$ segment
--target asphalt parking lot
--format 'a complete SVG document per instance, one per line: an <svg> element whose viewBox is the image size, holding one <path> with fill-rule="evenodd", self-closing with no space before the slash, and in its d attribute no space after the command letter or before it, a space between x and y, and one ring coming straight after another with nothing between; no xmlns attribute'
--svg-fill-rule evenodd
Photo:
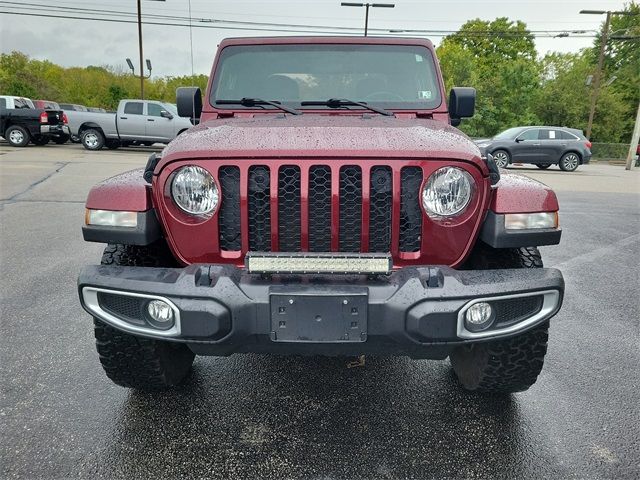
<svg viewBox="0 0 640 480"><path fill-rule="evenodd" d="M103 245L83 243L80 230L86 194L93 183L120 172L143 166L152 149L87 152L77 145L14 149L0 143L1 352L0 459L2 478L368 478L637 478L640 474L639 344L640 172L603 164L586 165L573 174L552 169L517 168L557 189L561 203L562 245L541 249L546 265L562 269L567 287L564 308L552 322L548 356L540 379L529 391L506 398L473 396L460 390L453 380L448 361L414 361L404 358L368 358L363 368L346 369L346 359L250 356L196 358L193 375L182 389L167 393L141 394L114 386L104 375L94 349L91 319L78 304L75 279L82 266L99 262Z"/></svg>

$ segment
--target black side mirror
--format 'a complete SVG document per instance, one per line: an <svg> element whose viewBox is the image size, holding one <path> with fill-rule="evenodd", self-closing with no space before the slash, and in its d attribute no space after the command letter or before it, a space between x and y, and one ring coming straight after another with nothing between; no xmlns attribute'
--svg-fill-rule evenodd
<svg viewBox="0 0 640 480"><path fill-rule="evenodd" d="M474 116L475 106L476 89L469 87L455 87L450 90L449 105L449 113L451 120L451 124L455 126L459 125L461 118L468 118Z"/></svg>
<svg viewBox="0 0 640 480"><path fill-rule="evenodd" d="M202 110L202 94L199 87L179 87L176 92L176 100L178 113L179 117L190 118L192 123L194 124L198 123Z"/></svg>
<svg viewBox="0 0 640 480"><path fill-rule="evenodd" d="M173 119L173 115L169 112L165 110L161 110L160 115L162 116L160 117L166 118L170 120Z"/></svg>
<svg viewBox="0 0 640 480"><path fill-rule="evenodd" d="M523 140L524 142L524 139L519 137L517 138L515 138L515 142L518 143L522 142Z"/></svg>

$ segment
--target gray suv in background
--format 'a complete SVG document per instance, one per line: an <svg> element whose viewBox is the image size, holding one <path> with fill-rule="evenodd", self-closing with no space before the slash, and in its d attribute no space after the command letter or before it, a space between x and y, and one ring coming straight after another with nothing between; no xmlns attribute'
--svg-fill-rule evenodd
<svg viewBox="0 0 640 480"><path fill-rule="evenodd" d="M580 130L563 127L533 126L510 128L489 139L479 139L475 141L483 155L491 154L499 167L504 168L513 163L524 163L533 164L544 170L552 165L558 165L564 171L575 171L579 165L589 163L591 156L591 144Z"/></svg>

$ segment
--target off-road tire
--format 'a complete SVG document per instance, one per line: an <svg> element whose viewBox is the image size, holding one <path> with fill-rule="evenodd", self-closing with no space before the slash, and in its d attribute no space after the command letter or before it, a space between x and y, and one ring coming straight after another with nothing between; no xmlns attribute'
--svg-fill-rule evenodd
<svg viewBox="0 0 640 480"><path fill-rule="evenodd" d="M519 335L505 339L482 342L456 347L450 355L450 360L454 371L461 385L468 390L489 393L512 393L526 390L534 384L543 367L544 357L547 351L548 329L549 323L545 322ZM540 252L534 247L499 249L492 248L479 241L463 268L470 269L541 268L543 264Z"/></svg>
<svg viewBox="0 0 640 480"><path fill-rule="evenodd" d="M4 137L11 146L16 147L26 147L31 140L31 136L28 130L23 127L19 125L15 125L8 127L4 134ZM20 141L12 137L11 133L15 131L18 132L22 135L17 135L20 137Z"/></svg>
<svg viewBox="0 0 640 480"><path fill-rule="evenodd" d="M31 140L32 143L37 146L43 146L48 144L50 140L49 137L45 136L33 136Z"/></svg>
<svg viewBox="0 0 640 480"><path fill-rule="evenodd" d="M536 164L536 166L540 169L547 169L552 165L550 164Z"/></svg>
<svg viewBox="0 0 640 480"><path fill-rule="evenodd" d="M105 138L103 134L100 130L91 128L84 131L81 136L81 142L84 148L91 151L96 151L102 149L105 144Z"/></svg>
<svg viewBox="0 0 640 480"><path fill-rule="evenodd" d="M148 339L129 334L116 329L94 318L96 346L104 371L113 382L122 386L146 391L164 389L178 385L187 377L195 356L187 346L181 343ZM176 263L163 240L148 246L136 246L117 244L109 244L104 251L101 264L106 265L164 267L175 267Z"/></svg>
<svg viewBox="0 0 640 480"><path fill-rule="evenodd" d="M467 346L457 347L450 356L451 363L461 385L467 390L491 393L512 393L526 390L533 385L542 369L547 348L548 332L548 321L520 335L502 340L471 344Z"/></svg>

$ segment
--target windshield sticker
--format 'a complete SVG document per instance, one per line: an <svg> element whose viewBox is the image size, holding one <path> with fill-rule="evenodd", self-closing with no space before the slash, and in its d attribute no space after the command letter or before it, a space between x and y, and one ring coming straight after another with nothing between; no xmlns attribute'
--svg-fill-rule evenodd
<svg viewBox="0 0 640 480"><path fill-rule="evenodd" d="M425 90L423 91L418 91L418 98L423 99L427 99L427 100L432 98L432 92L429 90Z"/></svg>
<svg viewBox="0 0 640 480"><path fill-rule="evenodd" d="M416 62L423 62L424 58L422 55L416 54L415 55Z"/></svg>

